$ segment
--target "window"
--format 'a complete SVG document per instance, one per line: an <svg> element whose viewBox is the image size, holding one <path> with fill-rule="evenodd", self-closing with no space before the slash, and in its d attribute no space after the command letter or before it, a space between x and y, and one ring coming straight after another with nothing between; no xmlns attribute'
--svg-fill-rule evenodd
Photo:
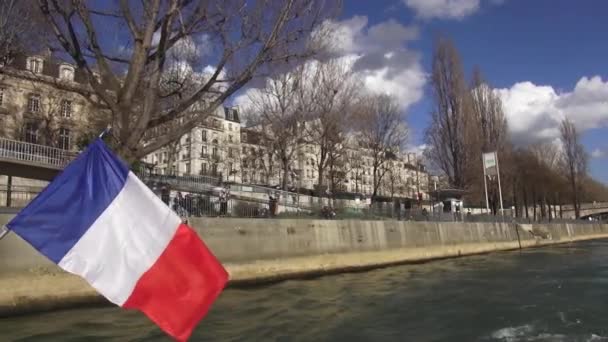
<svg viewBox="0 0 608 342"><path fill-rule="evenodd" d="M190 159L190 152L187 152L182 155L182 159L187 160L185 159Z"/></svg>
<svg viewBox="0 0 608 342"><path fill-rule="evenodd" d="M242 161L242 166L243 168L247 168L248 166L247 167L248 163L246 159Z"/></svg>
<svg viewBox="0 0 608 342"><path fill-rule="evenodd" d="M229 137L229 142L232 143L233 141L233 137L231 134Z"/></svg>
<svg viewBox="0 0 608 342"><path fill-rule="evenodd" d="M246 147L242 147L242 154L246 154L247 152L247 148Z"/></svg>
<svg viewBox="0 0 608 342"><path fill-rule="evenodd" d="M229 108L225 107L224 110L225 108L225 115L227 120L234 120L234 116L232 110Z"/></svg>
<svg viewBox="0 0 608 342"><path fill-rule="evenodd" d="M233 157L233 150L234 149L230 148L228 150L228 157L231 158Z"/></svg>
<svg viewBox="0 0 608 342"><path fill-rule="evenodd" d="M28 58L26 67L29 71L37 74L42 73L43 67L43 60L40 58Z"/></svg>
<svg viewBox="0 0 608 342"><path fill-rule="evenodd" d="M227 168L228 172L231 173L233 169L233 163L228 163Z"/></svg>
<svg viewBox="0 0 608 342"><path fill-rule="evenodd" d="M208 155L207 146L202 146L201 155L201 157L206 158Z"/></svg>
<svg viewBox="0 0 608 342"><path fill-rule="evenodd" d="M218 149L217 147L213 147L212 153L212 157L214 158L218 158Z"/></svg>
<svg viewBox="0 0 608 342"><path fill-rule="evenodd" d="M207 140L207 131L203 129L201 132L201 141L206 142Z"/></svg>
<svg viewBox="0 0 608 342"><path fill-rule="evenodd" d="M24 138L26 142L35 144L38 143L38 128L36 124L34 123L27 123L25 129L25 136Z"/></svg>
<svg viewBox="0 0 608 342"><path fill-rule="evenodd" d="M4 88L0 88L0 108L3 104L4 92Z"/></svg>
<svg viewBox="0 0 608 342"><path fill-rule="evenodd" d="M203 163L202 165L201 163L201 167L200 174L202 175L206 175L207 173L207 164Z"/></svg>
<svg viewBox="0 0 608 342"><path fill-rule="evenodd" d="M70 130L66 128L60 128L59 131L59 136L58 147L61 149L65 150L69 150L70 148Z"/></svg>
<svg viewBox="0 0 608 342"><path fill-rule="evenodd" d="M248 176L247 172L243 172L243 182L246 183L248 182Z"/></svg>
<svg viewBox="0 0 608 342"><path fill-rule="evenodd" d="M71 117L72 109L72 102L68 100L63 100L61 103L61 116L65 118L67 118Z"/></svg>
<svg viewBox="0 0 608 342"><path fill-rule="evenodd" d="M40 108L40 95L34 94L35 95L31 95L28 99L28 111L32 113L36 113L39 112Z"/></svg>
<svg viewBox="0 0 608 342"><path fill-rule="evenodd" d="M60 72L59 76L61 80L69 81L73 81L74 79L74 68L70 66L66 65L62 65L61 67L60 65Z"/></svg>
<svg viewBox="0 0 608 342"><path fill-rule="evenodd" d="M218 174L218 164L216 163L217 164L213 164L212 169L212 175L215 176Z"/></svg>
<svg viewBox="0 0 608 342"><path fill-rule="evenodd" d="M189 174L187 175L191 174L191 164L192 163L188 162L186 164L186 174Z"/></svg>

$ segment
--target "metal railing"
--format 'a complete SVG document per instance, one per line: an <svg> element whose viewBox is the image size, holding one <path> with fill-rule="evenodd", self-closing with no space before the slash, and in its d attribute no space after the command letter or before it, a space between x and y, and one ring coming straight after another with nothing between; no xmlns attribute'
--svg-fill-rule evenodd
<svg viewBox="0 0 608 342"><path fill-rule="evenodd" d="M150 184L156 183L157 184L163 184L181 188L183 190L189 189L193 192L207 191L212 190L220 184L220 179L215 177L207 176L182 176L162 175L156 174L142 173L138 175L145 183Z"/></svg>
<svg viewBox="0 0 608 342"><path fill-rule="evenodd" d="M277 202L260 199L246 199L233 196L225 201L210 191L196 193L186 193L173 197L157 192L158 196L181 217L218 217L253 218L287 218L353 220L390 220L428 222L458 222L493 223L497 222L526 224L527 223L557 223L590 224L597 223L597 221L558 219L545 219L535 221L531 219L497 215L473 215L437 212L431 212L420 209L398 209L388 204L377 204L358 208L348 207L333 207L329 205L316 205L306 208L290 206ZM22 208L33 199L42 190L38 187L13 186L9 193L7 186L0 184L0 207L6 209L7 199L10 195L10 208Z"/></svg>
<svg viewBox="0 0 608 342"><path fill-rule="evenodd" d="M0 158L5 159L23 162L35 163L56 168L64 168L76 155L76 153L52 147L36 144L13 140L2 138L0 138Z"/></svg>
<svg viewBox="0 0 608 342"><path fill-rule="evenodd" d="M285 205L300 206L301 204L299 203L300 195L295 192L287 191L274 188L256 185L242 184L230 184L230 191L248 192L267 195L271 194L278 199L278 202Z"/></svg>
<svg viewBox="0 0 608 342"><path fill-rule="evenodd" d="M40 187L18 186L10 186L10 191L7 185L0 185L0 207L20 208L24 207L38 195L42 189Z"/></svg>

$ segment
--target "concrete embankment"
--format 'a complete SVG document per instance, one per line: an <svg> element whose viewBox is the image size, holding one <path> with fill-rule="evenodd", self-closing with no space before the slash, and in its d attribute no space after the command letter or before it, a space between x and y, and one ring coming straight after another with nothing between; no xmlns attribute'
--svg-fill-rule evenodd
<svg viewBox="0 0 608 342"><path fill-rule="evenodd" d="M291 278L367 269L397 264L532 247L594 239L608 238L608 225L591 224L569 225L564 224L524 225L489 223L429 223L381 221L268 220L264 219L193 219L190 223L227 268L233 285L259 283ZM65 273L14 234L10 234L0 241L0 316L66 307L103 301L94 290L78 277ZM7 222L13 215L0 215L0 225Z"/></svg>

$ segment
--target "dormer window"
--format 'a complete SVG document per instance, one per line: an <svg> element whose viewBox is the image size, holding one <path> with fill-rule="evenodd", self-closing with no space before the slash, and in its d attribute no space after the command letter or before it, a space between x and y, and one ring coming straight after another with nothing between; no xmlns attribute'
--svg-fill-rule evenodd
<svg viewBox="0 0 608 342"><path fill-rule="evenodd" d="M31 57L27 59L27 70L28 70L33 73L38 74L42 73L43 69L43 61L41 58L35 57Z"/></svg>
<svg viewBox="0 0 608 342"><path fill-rule="evenodd" d="M66 65L61 65L60 67L60 71L59 75L61 80L69 81L73 81L74 79L74 69L72 66Z"/></svg>

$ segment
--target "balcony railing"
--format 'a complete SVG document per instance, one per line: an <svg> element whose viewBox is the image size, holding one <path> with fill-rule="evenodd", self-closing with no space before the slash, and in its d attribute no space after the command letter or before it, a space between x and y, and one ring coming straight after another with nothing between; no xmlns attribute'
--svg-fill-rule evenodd
<svg viewBox="0 0 608 342"><path fill-rule="evenodd" d="M2 138L0 138L0 158L5 159L23 162L34 163L55 168L64 168L70 161L74 159L77 154L76 153L52 147L36 144Z"/></svg>

